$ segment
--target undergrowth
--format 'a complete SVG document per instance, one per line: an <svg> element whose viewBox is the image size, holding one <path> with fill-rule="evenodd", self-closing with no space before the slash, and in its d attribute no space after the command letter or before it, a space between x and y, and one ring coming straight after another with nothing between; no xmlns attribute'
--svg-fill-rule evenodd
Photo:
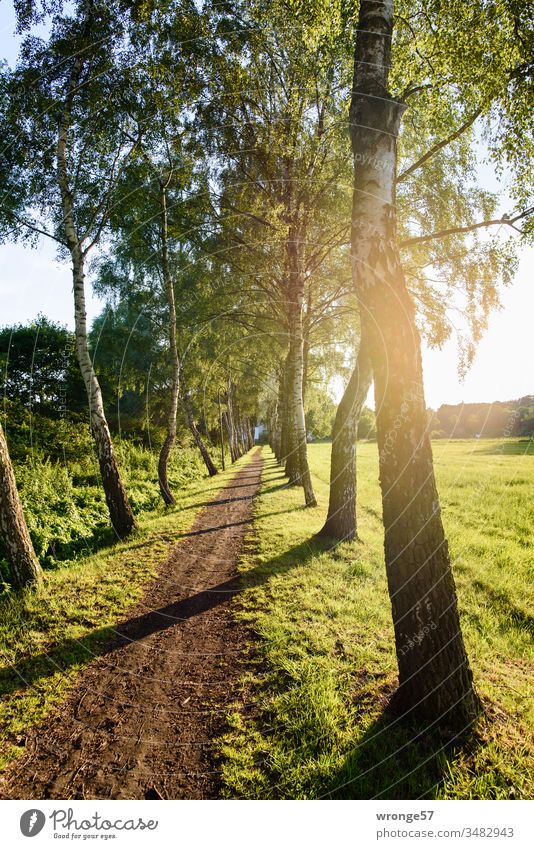
<svg viewBox="0 0 534 849"><path fill-rule="evenodd" d="M42 416L31 416L19 405L8 420L7 437L26 520L37 556L45 569L55 569L59 564L82 557L114 539L88 425L81 415L78 420L52 420ZM160 502L157 466L157 448L151 449L115 437L115 446L120 468L131 505L136 515L156 509ZM205 468L200 454L186 436L171 454L169 465L169 481L172 489L176 490L204 476ZM0 541L0 578L9 584L9 570ZM12 418L15 411L19 418Z"/></svg>

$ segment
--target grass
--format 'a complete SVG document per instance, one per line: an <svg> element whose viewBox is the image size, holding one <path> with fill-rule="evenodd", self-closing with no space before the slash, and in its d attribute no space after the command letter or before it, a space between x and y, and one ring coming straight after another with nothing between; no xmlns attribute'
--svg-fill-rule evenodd
<svg viewBox="0 0 534 849"><path fill-rule="evenodd" d="M303 510L301 491L285 488L285 478L267 448L262 491L256 503L254 534L248 538L242 569L254 571L254 578L240 598L238 613L258 636L256 659L244 677L242 699L229 718L230 729L220 744L225 796L252 798L531 798L534 790L534 747L532 743L532 596L534 459L531 444L517 440L435 441L434 446L436 471L457 585L463 630L478 689L486 706L485 716L464 744L447 748L431 734L404 727L388 718L383 709L397 682L390 607L385 578L376 444L359 445L359 533L362 541L331 546L311 539L323 524L327 504L330 444L310 445L310 460L319 507Z"/></svg>
<svg viewBox="0 0 534 849"><path fill-rule="evenodd" d="M0 598L0 733L0 770L23 750L27 729L41 720L52 707L63 699L82 668L93 659L113 632L113 628L132 604L139 599L148 580L155 575L159 564L164 561L180 535L190 529L197 514L206 502L235 475L239 467L249 459L245 457L217 478L200 478L174 490L177 502L173 508L158 507L138 515L138 528L127 541L109 545L97 552L57 566L53 571L46 571L44 587L37 592L13 593L8 588Z"/></svg>

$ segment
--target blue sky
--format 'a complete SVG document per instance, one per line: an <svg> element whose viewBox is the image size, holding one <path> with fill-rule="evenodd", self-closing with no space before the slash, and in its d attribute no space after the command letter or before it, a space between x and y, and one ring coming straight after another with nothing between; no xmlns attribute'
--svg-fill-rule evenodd
<svg viewBox="0 0 534 849"><path fill-rule="evenodd" d="M463 382L459 380L457 372L458 359L456 342L452 340L440 351L424 349L423 356L427 402L432 408L447 403L506 400L534 393L534 376L532 366L532 319L534 315L534 249L525 249L522 254L520 266L515 282L502 296L503 309L490 317L489 329L479 346L474 363ZM0 245L0 326L32 320L42 313L54 320L73 328L73 311L70 269L67 263L59 264L55 258L55 246L43 237L35 250L21 245ZM12 3L6 0L0 4L0 55L13 65L18 51L18 38L14 37L15 18ZM102 308L102 303L92 295L89 282L87 294L88 318L93 319ZM486 188L495 189L494 174L482 164L479 177ZM502 212L509 210L504 199Z"/></svg>

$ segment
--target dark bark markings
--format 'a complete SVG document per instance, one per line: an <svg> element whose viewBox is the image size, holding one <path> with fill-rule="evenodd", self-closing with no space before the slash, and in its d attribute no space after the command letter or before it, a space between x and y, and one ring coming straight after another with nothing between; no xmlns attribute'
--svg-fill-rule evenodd
<svg viewBox="0 0 534 849"><path fill-rule="evenodd" d="M434 475L423 388L420 342L413 304L406 287L397 247L395 199L396 142L404 105L391 97L387 88L393 20L393 0L362 0L356 42L353 90L350 111L350 130L354 160L354 187L351 238L354 281L360 301L362 327L369 341L375 388L380 474L385 532L385 560L392 607L399 671L398 707L449 732L460 733L473 721L480 709L461 633L455 588Z"/></svg>

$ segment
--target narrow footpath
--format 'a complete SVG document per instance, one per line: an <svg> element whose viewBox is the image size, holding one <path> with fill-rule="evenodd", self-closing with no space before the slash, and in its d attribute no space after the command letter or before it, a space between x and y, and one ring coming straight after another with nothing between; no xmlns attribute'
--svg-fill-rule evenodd
<svg viewBox="0 0 534 849"><path fill-rule="evenodd" d="M28 735L25 753L8 768L0 784L1 797L16 799L95 799L214 798L218 796L219 772L212 755L212 741L224 727L225 713L237 691L249 640L245 627L234 621L230 601L240 586L236 566L252 516L252 503L259 487L263 462L259 448L252 455L251 462L200 512L192 528L174 548L128 619L116 625L114 638L85 670L68 698Z"/></svg>

